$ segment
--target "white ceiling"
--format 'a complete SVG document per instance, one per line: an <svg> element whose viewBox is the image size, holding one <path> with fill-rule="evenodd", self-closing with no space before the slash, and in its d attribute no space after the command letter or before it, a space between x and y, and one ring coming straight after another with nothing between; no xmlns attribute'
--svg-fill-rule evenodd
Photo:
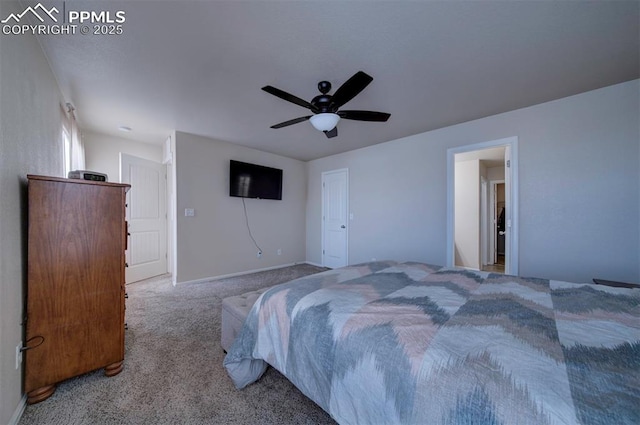
<svg viewBox="0 0 640 425"><path fill-rule="evenodd" d="M82 129L152 143L162 143L174 129L304 160L314 159L556 99L640 77L640 2L636 1L559 1L218 1L42 1L69 10L125 12L122 35L60 35L38 36L66 99L75 105ZM272 85L309 101L318 94L318 81L329 80L335 89L360 69L374 77L373 83L343 108L383 111L392 114L387 124L342 120L338 125L339 137L328 139L307 122L276 130L271 125L308 114L308 110L260 91L261 86ZM117 130L123 125L134 129L128 134ZM23 1L24 7L38 1Z"/></svg>
<svg viewBox="0 0 640 425"><path fill-rule="evenodd" d="M455 154L454 161L459 162L473 160L479 160L483 162L486 167L493 167L504 166L506 148L503 146L501 147L489 148Z"/></svg>

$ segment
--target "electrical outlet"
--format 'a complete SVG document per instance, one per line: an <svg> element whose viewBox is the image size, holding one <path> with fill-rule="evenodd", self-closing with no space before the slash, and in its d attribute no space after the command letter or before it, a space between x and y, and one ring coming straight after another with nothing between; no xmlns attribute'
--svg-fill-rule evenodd
<svg viewBox="0 0 640 425"><path fill-rule="evenodd" d="M282 255L282 249L278 249L277 251L277 255Z"/></svg>
<svg viewBox="0 0 640 425"><path fill-rule="evenodd" d="M21 343L16 346L15 369L19 369L20 365L22 362L22 343Z"/></svg>
<svg viewBox="0 0 640 425"><path fill-rule="evenodd" d="M257 253L257 258L261 258L262 257L262 253L263 252L259 251Z"/></svg>

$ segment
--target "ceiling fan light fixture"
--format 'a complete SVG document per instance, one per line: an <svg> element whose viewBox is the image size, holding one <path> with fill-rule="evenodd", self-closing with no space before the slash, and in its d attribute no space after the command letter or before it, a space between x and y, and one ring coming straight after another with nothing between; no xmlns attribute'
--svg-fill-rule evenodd
<svg viewBox="0 0 640 425"><path fill-rule="evenodd" d="M340 115L333 113L320 113L310 117L310 121L314 128L320 131L329 131L336 127L337 124L340 119Z"/></svg>

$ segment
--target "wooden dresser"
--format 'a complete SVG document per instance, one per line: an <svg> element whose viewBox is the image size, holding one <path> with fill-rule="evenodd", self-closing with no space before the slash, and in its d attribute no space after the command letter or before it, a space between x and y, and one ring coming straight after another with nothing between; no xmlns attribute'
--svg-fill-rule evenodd
<svg viewBox="0 0 640 425"><path fill-rule="evenodd" d="M28 175L28 269L25 366L25 390L29 404L41 401L52 395L58 382L103 367L107 376L117 375L123 368L124 350L125 274L125 254L127 239L127 225L125 221L125 195L130 186L125 184L111 183Z"/></svg>

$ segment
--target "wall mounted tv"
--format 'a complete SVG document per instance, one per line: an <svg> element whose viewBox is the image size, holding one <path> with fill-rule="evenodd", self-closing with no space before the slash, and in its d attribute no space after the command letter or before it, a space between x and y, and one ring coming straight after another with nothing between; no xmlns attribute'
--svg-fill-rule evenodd
<svg viewBox="0 0 640 425"><path fill-rule="evenodd" d="M282 200L282 186L283 170L259 165L230 160L230 189L229 194L233 197L268 199Z"/></svg>

